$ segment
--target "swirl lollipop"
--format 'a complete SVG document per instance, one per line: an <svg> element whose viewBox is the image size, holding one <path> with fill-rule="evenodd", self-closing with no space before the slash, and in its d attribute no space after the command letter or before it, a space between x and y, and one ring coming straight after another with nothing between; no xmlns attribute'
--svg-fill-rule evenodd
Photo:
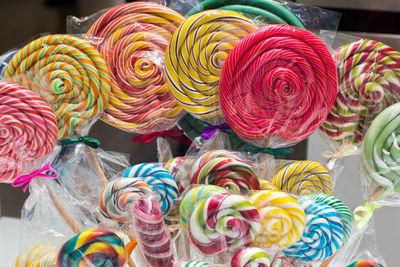
<svg viewBox="0 0 400 267"><path fill-rule="evenodd" d="M303 208L306 215L306 223L304 232L300 240L293 245L283 250L283 253L287 255L306 262L319 261L323 261L332 255L342 246L344 237L344 227L342 223L341 218L336 209L324 203L313 200L309 198L304 198L299 201Z"/></svg>
<svg viewBox="0 0 400 267"><path fill-rule="evenodd" d="M46 103L32 92L19 85L6 82L0 82L0 178L0 183L10 183L20 175L22 171L24 161L32 161L52 152L56 144L57 138L57 124L55 114Z"/></svg>
<svg viewBox="0 0 400 267"><path fill-rule="evenodd" d="M268 181L263 179L259 179L260 187L261 190L272 190L279 191L273 184Z"/></svg>
<svg viewBox="0 0 400 267"><path fill-rule="evenodd" d="M18 256L15 263L15 267L47 267L56 266L56 256L55 249L51 247L44 245L41 244L34 246L28 253L21 255Z"/></svg>
<svg viewBox="0 0 400 267"><path fill-rule="evenodd" d="M257 146L276 147L280 145L286 145L301 141L312 134L324 121L332 106L336 95L336 74L334 62L326 46L312 33L302 29L286 25L269 25L248 35L237 44L229 55L222 69L220 83L220 100L222 111L227 122L237 135L247 140L256 142Z"/></svg>
<svg viewBox="0 0 400 267"><path fill-rule="evenodd" d="M304 195L316 193L323 193L330 194L332 190L332 182L327 170L323 167L320 163L311 161L297 161L280 170L272 179L272 184L280 190L290 193L298 195Z"/></svg>
<svg viewBox="0 0 400 267"><path fill-rule="evenodd" d="M140 179L146 183L150 186L152 190L158 194L161 205L161 210L164 215L168 213L171 208L175 205L175 201L177 197L178 193L178 188L176 183L174 179L169 172L160 166L155 164L147 163L138 164L128 169L123 175L123 177L136 178Z"/></svg>
<svg viewBox="0 0 400 267"><path fill-rule="evenodd" d="M273 1L269 0L206 0L201 2L190 10L185 16L189 16L203 10L214 9L218 9L229 10L245 14L247 16L250 18L255 17L255 18L269 24L284 24L293 25L300 28L304 28L303 24L300 21L297 17L293 14L283 5L278 2Z"/></svg>
<svg viewBox="0 0 400 267"><path fill-rule="evenodd" d="M260 214L262 227L259 235L255 239L253 243L254 245L259 246L271 247L272 245L276 245L282 247L290 245L298 241L303 234L305 222L305 215L302 207L296 200L285 193L271 190L269 191L261 191L250 196L249 201L251 203L256 207Z"/></svg>
<svg viewBox="0 0 400 267"><path fill-rule="evenodd" d="M347 267L383 267L383 265L380 265L382 264L376 262L366 261L360 260L362 261L358 261L351 263L353 264L348 265Z"/></svg>
<svg viewBox="0 0 400 267"><path fill-rule="evenodd" d="M48 35L35 40L25 46L11 59L4 75L4 80L10 80L21 85L34 92L53 108L58 122L58 138L60 139L68 137L79 131L93 119L102 113L107 103L110 90L110 81L108 69L100 54L89 43L74 36L58 34L59 35Z"/></svg>
<svg viewBox="0 0 400 267"><path fill-rule="evenodd" d="M362 141L371 121L384 109L389 106L400 101L400 53L392 48L380 42L369 40L360 40L345 45L339 48L334 55L338 72L339 91L336 97L335 103L321 129L330 139L342 143L352 143L357 145Z"/></svg>
<svg viewBox="0 0 400 267"><path fill-rule="evenodd" d="M250 266L265 267L269 267L270 265L270 259L267 253L263 250L259 248L251 247L246 247L239 250L239 251L235 253L231 260L231 267L246 267Z"/></svg>
<svg viewBox="0 0 400 267"><path fill-rule="evenodd" d="M243 197L239 195L219 194L200 202L193 212L189 222L189 235L192 242L199 250L205 254L214 254L229 248L236 248L251 243L260 230L260 214L254 206Z"/></svg>
<svg viewBox="0 0 400 267"><path fill-rule="evenodd" d="M180 14L169 8L155 3L145 2L134 2L112 8L95 21L87 33L86 39L99 40L95 45L105 59L110 70L112 89L109 102L103 115L102 119L114 126L129 132L142 133L158 130L163 130L173 127L183 114L182 108L178 106L168 90L164 70L164 56L168 43L176 29L185 20Z"/></svg>
<svg viewBox="0 0 400 267"><path fill-rule="evenodd" d="M138 200L144 195L151 194L152 191L148 184L141 180L137 178L122 178L109 183L104 189L101 194L99 202L100 213L107 218L123 223L128 222L132 220L132 207L130 207L134 202Z"/></svg>
<svg viewBox="0 0 400 267"><path fill-rule="evenodd" d="M246 18L234 12L221 10L215 11L205 11L192 16L185 21L177 30L174 34L168 46L166 56L166 71L169 88L177 101L182 107L195 116L202 119L209 119L220 115L219 100L219 85L220 71L228 54L239 41L251 32L256 30L256 26Z"/></svg>
<svg viewBox="0 0 400 267"><path fill-rule="evenodd" d="M66 242L59 251L57 259L57 267L82 266L104 266L123 267L127 262L128 257L126 249L122 240L114 233L106 230L98 229L94 229L83 232Z"/></svg>

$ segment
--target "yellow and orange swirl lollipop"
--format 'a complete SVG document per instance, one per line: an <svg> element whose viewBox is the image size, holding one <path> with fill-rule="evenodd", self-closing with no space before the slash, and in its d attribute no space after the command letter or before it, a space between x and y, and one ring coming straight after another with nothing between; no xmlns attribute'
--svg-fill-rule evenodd
<svg viewBox="0 0 400 267"><path fill-rule="evenodd" d="M58 34L56 35L48 35L34 40L18 51L10 61L4 74L4 79L17 83L34 92L42 98L55 112L58 123L58 139L69 137L74 134L78 128L82 130L90 121L101 114L107 104L110 90L109 72L104 60L94 47L87 42L71 35Z"/></svg>
<svg viewBox="0 0 400 267"><path fill-rule="evenodd" d="M111 79L112 89L109 103L103 116L103 120L118 128L131 132L142 133L164 130L173 127L183 114L182 108L178 106L167 88L164 67L164 56L169 41L176 29L184 20L183 16L171 9L155 3L143 2L134 2L112 8L95 21L87 33L86 38L93 41L95 45L106 61L111 73Z"/></svg>

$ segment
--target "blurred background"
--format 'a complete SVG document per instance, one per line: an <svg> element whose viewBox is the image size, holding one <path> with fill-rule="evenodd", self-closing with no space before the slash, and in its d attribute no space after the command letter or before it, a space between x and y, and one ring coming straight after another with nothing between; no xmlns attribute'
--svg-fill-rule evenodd
<svg viewBox="0 0 400 267"><path fill-rule="evenodd" d="M20 46L32 39L39 33L65 33L67 15L73 15L78 17L87 16L99 10L124 3L124 0L0 0L0 13L2 20L2 26L0 32L0 55L9 49ZM339 30L383 42L400 51L400 25L398 21L400 14L400 0L395 0L300 0L296 2L318 6L338 11L342 13ZM17 254L18 242L18 223L5 217L20 217L20 211L27 194L13 188L9 185L0 184L0 248L0 266L9 266L5 258L14 259ZM157 154L155 141L148 144L132 143L131 139L133 135L120 131L101 122L97 122L91 131L90 136L101 140L102 149L122 152L131 154L131 163L156 161ZM384 207L375 212L375 217L378 246L388 266L399 266L400 256L397 250L400 237L400 231L397 227L400 223L400 208L388 208ZM363 200L361 196L358 163L357 157L349 157L343 162L344 170L335 189L337 196L352 209L362 204ZM316 132L307 142L302 142L295 147L295 153L289 157L295 159L309 159L323 162L326 160L320 156L322 152L331 149L324 139ZM172 142L173 149L176 156L186 148ZM12 222L14 231L10 232L5 224Z"/></svg>

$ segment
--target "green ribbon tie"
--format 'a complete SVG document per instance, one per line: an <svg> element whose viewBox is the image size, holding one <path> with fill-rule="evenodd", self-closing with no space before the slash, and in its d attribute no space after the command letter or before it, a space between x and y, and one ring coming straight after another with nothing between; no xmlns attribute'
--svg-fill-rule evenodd
<svg viewBox="0 0 400 267"><path fill-rule="evenodd" d="M60 140L59 139L59 144L63 146L70 145L70 144L83 143L92 148L99 148L101 144L99 140L86 136L81 136L83 137L75 138L71 138Z"/></svg>
<svg viewBox="0 0 400 267"><path fill-rule="evenodd" d="M274 156L279 157L285 154L290 154L293 152L293 148L292 147L274 148L261 148L251 145L247 144L246 146L245 144L244 150L247 152L256 154L257 153L264 153L269 154Z"/></svg>

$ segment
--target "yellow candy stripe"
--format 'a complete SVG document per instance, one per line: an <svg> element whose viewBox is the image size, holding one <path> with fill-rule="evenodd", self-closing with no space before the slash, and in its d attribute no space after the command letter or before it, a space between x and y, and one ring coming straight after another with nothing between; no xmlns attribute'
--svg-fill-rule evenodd
<svg viewBox="0 0 400 267"><path fill-rule="evenodd" d="M166 69L169 88L177 101L187 111L200 118L211 118L220 115L219 100L219 80L221 69L229 53L237 43L251 32L255 31L257 28L251 21L235 12L222 10L211 10L198 13L187 19L178 29L174 34L168 46L166 56Z"/></svg>
<svg viewBox="0 0 400 267"><path fill-rule="evenodd" d="M283 192L270 190L268 191L260 191L254 194L249 198L249 202L253 204L256 207L260 214L262 226L260 233L253 242L253 245L258 246L271 247L272 245L276 245L280 247L284 247L293 244L299 240L303 233L305 225L305 214L303 208L294 198Z"/></svg>
<svg viewBox="0 0 400 267"><path fill-rule="evenodd" d="M56 264L55 250L48 246L42 245L35 245L27 254L19 255L17 258L15 263L15 267L42 267L55 266Z"/></svg>
<svg viewBox="0 0 400 267"><path fill-rule="evenodd" d="M277 174L273 177L272 184L280 190L284 191L298 195L304 195L316 193L320 193L331 194L332 188L332 182L327 170L323 167L320 163L311 161L297 161L280 170Z"/></svg>

